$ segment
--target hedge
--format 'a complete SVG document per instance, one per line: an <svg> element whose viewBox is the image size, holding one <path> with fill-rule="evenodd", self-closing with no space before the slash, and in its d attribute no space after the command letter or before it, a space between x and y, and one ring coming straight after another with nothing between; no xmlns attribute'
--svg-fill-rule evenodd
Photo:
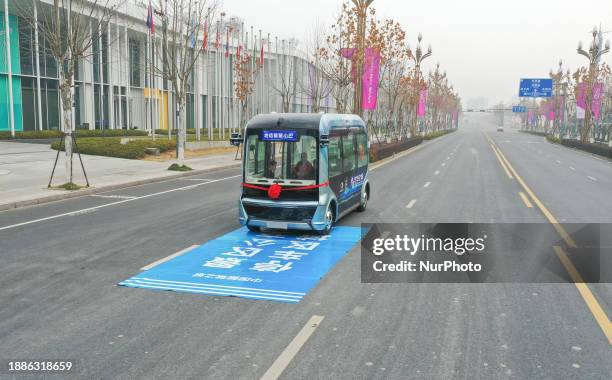
<svg viewBox="0 0 612 380"><path fill-rule="evenodd" d="M127 142L125 145L120 143L121 139L115 138L84 138L77 141L78 149L74 149L75 153L130 159L137 159L145 157L145 148L159 148L161 153L172 150L176 147L176 142L172 140L138 140ZM58 150L60 146L59 140L51 145L51 149Z"/></svg>
<svg viewBox="0 0 612 380"><path fill-rule="evenodd" d="M80 130L72 132L77 138L100 137L118 137L141 136L146 136L149 134L145 131L139 130L125 130L120 129L116 130ZM42 139L59 138L63 135L61 131L50 131L47 130L43 131L25 131L15 132L15 136L14 139ZM6 140L13 139L9 131L2 131L0 134L0 140Z"/></svg>
<svg viewBox="0 0 612 380"><path fill-rule="evenodd" d="M445 135L456 131L458 129L447 129L449 130L438 131L427 134L424 137L425 140L431 140Z"/></svg>
<svg viewBox="0 0 612 380"><path fill-rule="evenodd" d="M594 154L599 155L610 158L612 158L612 148L604 144L598 143L584 143L578 140L561 139L561 144L565 146L581 150Z"/></svg>
<svg viewBox="0 0 612 380"><path fill-rule="evenodd" d="M371 145L370 150L370 162L375 162L391 156L396 153L409 149L419 144L423 141L423 137L415 137L413 138L407 138L402 140L389 143L376 143Z"/></svg>

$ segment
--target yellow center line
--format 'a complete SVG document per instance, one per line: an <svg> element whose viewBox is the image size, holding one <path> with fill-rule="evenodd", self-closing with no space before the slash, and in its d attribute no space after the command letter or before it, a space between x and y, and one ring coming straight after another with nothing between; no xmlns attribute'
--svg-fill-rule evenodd
<svg viewBox="0 0 612 380"><path fill-rule="evenodd" d="M558 257L572 279L594 317L608 339L609 342L612 346L612 324L603 309L598 302L565 252L560 246L554 246L553 248Z"/></svg>
<svg viewBox="0 0 612 380"><path fill-rule="evenodd" d="M585 283L575 267L567 256L560 247L556 246L553 248L572 279L576 287L590 311L603 331L609 342L612 346L612 329L610 321L605 312L589 288ZM562 225L559 224L557 220L535 195L518 174L501 151L485 132L485 134L491 145L498 150L499 154L509 169L525 191L552 225L568 246L573 248L577 247L575 242L569 235Z"/></svg>
<svg viewBox="0 0 612 380"><path fill-rule="evenodd" d="M519 192L519 194L524 203L525 203L526 207L531 208L533 208L533 206L531 202L529 200L527 196L523 192Z"/></svg>
<svg viewBox="0 0 612 380"><path fill-rule="evenodd" d="M490 142L497 150L500 156L516 179L521 185L525 191L548 220L559 234L564 241L568 246L573 248L577 247L575 242L563 227L554 216L544 205L537 197L534 193L518 174L509 162L505 156L502 152L492 140L487 136Z"/></svg>

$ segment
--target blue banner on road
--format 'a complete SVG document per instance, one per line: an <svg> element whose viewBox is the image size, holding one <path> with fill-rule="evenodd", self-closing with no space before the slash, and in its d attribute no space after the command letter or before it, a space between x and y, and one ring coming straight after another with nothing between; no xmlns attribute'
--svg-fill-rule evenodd
<svg viewBox="0 0 612 380"><path fill-rule="evenodd" d="M131 287L226 296L234 296L253 299L268 300L296 303L300 301L337 262L361 240L361 228L338 226L328 235L324 236L289 233L253 233L244 227L224 235L182 255L118 284Z"/></svg>
<svg viewBox="0 0 612 380"><path fill-rule="evenodd" d="M541 78L543 79L521 79L520 82L519 97L530 97L534 98L539 97L552 97L553 85L553 80L551 79Z"/></svg>

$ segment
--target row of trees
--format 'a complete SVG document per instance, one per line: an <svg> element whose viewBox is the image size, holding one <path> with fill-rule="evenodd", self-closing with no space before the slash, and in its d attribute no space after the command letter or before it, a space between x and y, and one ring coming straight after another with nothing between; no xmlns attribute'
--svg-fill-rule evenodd
<svg viewBox="0 0 612 380"><path fill-rule="evenodd" d="M396 139L419 133L418 122L423 132L449 128L456 119L461 106L460 98L448 80L446 73L441 71L439 63L425 78L420 68L421 61L431 54L431 48L423 55L420 44L422 38L419 34L417 47L413 50L408 43L408 35L400 23L392 19L378 17L376 9L371 5L372 1L351 0L343 2L339 15L325 37L317 42L309 51L310 60L320 73L328 78L334 85L329 87L319 86L316 91L310 91L320 98L326 90L333 97L338 113L351 112L361 115L366 121L373 136L379 140ZM380 69L378 81L378 103L376 109L363 111L361 103L361 78L364 62L364 52L367 47L378 52L380 56ZM417 108L423 90L427 90L427 113L423 119L416 119ZM342 52L353 51L349 60Z"/></svg>
<svg viewBox="0 0 612 380"><path fill-rule="evenodd" d="M534 104L525 100L521 103L531 109L523 117L523 122L532 128L539 128L561 138L576 138L585 143L595 141L612 143L610 136L612 132L612 72L610 66L602 60L603 56L611 50L609 41L603 42L603 34L601 29L594 28L592 32L592 39L588 49L584 50L581 42L578 46L577 52L588 60L587 64L574 70L564 68L561 60L556 71L551 70L549 75L553 82L553 97Z"/></svg>
<svg viewBox="0 0 612 380"><path fill-rule="evenodd" d="M270 88L280 96L282 112L288 112L297 88L309 98L314 112L319 112L323 101L330 96L338 113L352 112L361 115L366 121L373 136L379 140L396 139L449 127L456 121L462 103L439 65L425 77L420 68L421 61L431 54L431 48L423 55L420 44L412 50L407 42L407 34L399 23L391 19L379 18L371 0L350 0L343 3L339 14L331 28L316 27L310 40L305 42L305 53L309 64L308 73L302 78L295 73L296 44L283 42L274 73L269 69L266 75L274 75ZM50 55L58 62L61 105L66 151L66 182L72 182L72 132L75 128L73 111L74 103L75 68L79 61L88 59L93 53L93 36L107 30L126 0L53 0L49 11L38 17L33 9L49 9L49 4L40 0L20 3L21 17L29 22L48 43ZM200 43L211 35L211 25L215 25L219 14L219 0L153 0L141 2L147 9L147 24L150 35L161 36L162 46L156 49L157 64L151 63L153 72L170 84L177 107L177 160L182 164L186 137L186 109L188 86L199 58L206 49L206 43ZM252 57L245 49L245 53L234 61L234 93L239 102L243 117L239 124L244 125L248 106L255 84L254 79L261 67L251 63ZM380 54L380 73L378 79L378 105L376 109L364 111L361 102L362 74L364 70L364 51L370 48ZM427 114L417 119L417 108L427 88ZM417 120L421 127L417 130Z"/></svg>

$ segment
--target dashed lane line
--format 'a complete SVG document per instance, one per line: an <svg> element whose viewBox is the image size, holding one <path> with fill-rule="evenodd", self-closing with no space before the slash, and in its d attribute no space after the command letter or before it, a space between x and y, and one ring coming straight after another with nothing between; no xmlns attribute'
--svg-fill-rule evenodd
<svg viewBox="0 0 612 380"><path fill-rule="evenodd" d="M412 199L408 204L408 205L405 207L409 209L413 208L413 207L415 204L417 200L416 199Z"/></svg>
<svg viewBox="0 0 612 380"><path fill-rule="evenodd" d="M533 208L533 205L524 192L519 192L519 195L525 204L527 208Z"/></svg>
<svg viewBox="0 0 612 380"><path fill-rule="evenodd" d="M320 325L325 316L313 315L304 326L301 330L264 374L261 378L261 380L274 380L278 379L286 368L315 331Z"/></svg>

